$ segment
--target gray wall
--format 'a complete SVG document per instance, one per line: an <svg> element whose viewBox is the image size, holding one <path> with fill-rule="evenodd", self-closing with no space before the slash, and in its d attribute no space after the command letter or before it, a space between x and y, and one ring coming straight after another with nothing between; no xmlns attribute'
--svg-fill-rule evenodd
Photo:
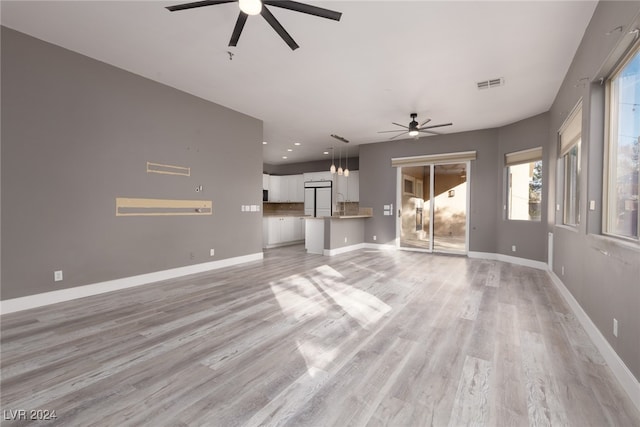
<svg viewBox="0 0 640 427"><path fill-rule="evenodd" d="M497 170L497 182L502 190L500 194L497 221L497 242L496 253L514 256L539 261L546 262L547 242L546 226L547 204L546 191L543 191L541 207L542 215L541 221L521 221L507 220L505 209L507 189L506 172L504 166L504 154L537 147L543 147L543 157L548 150L549 143L548 139L549 119L548 112L498 129L499 157L499 166ZM548 165L543 160L543 188L546 188L548 180ZM516 246L516 253L511 250L512 244Z"/></svg>
<svg viewBox="0 0 640 427"><path fill-rule="evenodd" d="M545 162L555 167L549 168L550 181L548 198L555 202L548 205L548 231L554 233L553 267L555 272L637 379L640 379L640 248L637 244L625 245L616 239L601 236L604 129L604 91L599 82L600 77L607 77L615 63L620 57L620 45L631 38L626 35L632 21L640 16L640 2L606 2L599 3L550 111L549 151ZM562 180L557 177L557 132L570 111L581 97L583 101L582 156L580 183L580 212L581 222L576 231L563 227L561 212L555 212L554 203L562 204ZM619 337L614 337L612 332L613 318L619 321ZM597 208L594 212L587 209L589 200L595 200ZM624 31L606 35L610 30L623 25ZM589 78L589 82L581 81L585 77Z"/></svg>
<svg viewBox="0 0 640 427"><path fill-rule="evenodd" d="M488 252L495 253L497 245L496 231L500 189L496 179L499 167L498 148L498 130L486 130L422 138L416 141L412 139L360 145L360 206L373 208L374 217L366 221L365 230L365 242L387 244L395 239L396 216L383 216L383 206L392 202L397 213L396 198L397 169L391 166L391 158L475 150L477 151L477 159L471 162L469 175L471 179L471 193L469 245L471 251ZM377 235L377 240L373 241L373 235Z"/></svg>
<svg viewBox="0 0 640 427"><path fill-rule="evenodd" d="M548 151L548 114L544 113L501 128L429 137L416 141L412 139L364 145L360 145L360 206L373 208L375 217L365 222L365 242L388 244L396 238L396 216L382 216L384 204L393 203L396 211L396 169L391 166L391 158L477 150L477 159L471 162L469 175L471 184L469 215L470 226L469 235L469 250L475 252L499 253L539 261L546 261L546 196L542 199L543 218L542 222L512 221L506 219L503 208L506 201L506 187L504 161L504 154L511 152L542 146L544 151ZM547 178L547 168L543 166L543 185ZM516 245L517 251L511 252L512 245ZM374 234L378 239L373 241Z"/></svg>
<svg viewBox="0 0 640 427"><path fill-rule="evenodd" d="M261 204L262 140L262 122L234 111L3 27L2 32L2 223L2 286L0 298L6 299L261 252L262 234L262 213L241 213L241 204ZM115 217L115 197L213 200L213 216ZM191 167L190 178L146 173L146 161ZM64 270L64 282L53 282L54 270ZM194 192L198 185L203 185L203 192ZM209 255L210 247L215 249L215 258Z"/></svg>

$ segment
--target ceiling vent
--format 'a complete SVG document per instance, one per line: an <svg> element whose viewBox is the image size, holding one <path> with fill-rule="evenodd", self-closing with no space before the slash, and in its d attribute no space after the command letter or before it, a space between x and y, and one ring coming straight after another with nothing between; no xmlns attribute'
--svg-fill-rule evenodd
<svg viewBox="0 0 640 427"><path fill-rule="evenodd" d="M494 79L477 82L477 86L479 90L488 89L496 87L503 86L504 84L504 78L498 78Z"/></svg>

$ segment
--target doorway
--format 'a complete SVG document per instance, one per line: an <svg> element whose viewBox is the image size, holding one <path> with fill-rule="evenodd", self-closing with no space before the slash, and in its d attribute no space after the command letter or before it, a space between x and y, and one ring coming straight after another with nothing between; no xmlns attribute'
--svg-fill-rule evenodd
<svg viewBox="0 0 640 427"><path fill-rule="evenodd" d="M468 212L469 198L467 174L469 167L469 161L453 163L425 164L398 167L398 194L397 201L399 208L397 223L397 239L400 249L457 254L466 254L468 249Z"/></svg>

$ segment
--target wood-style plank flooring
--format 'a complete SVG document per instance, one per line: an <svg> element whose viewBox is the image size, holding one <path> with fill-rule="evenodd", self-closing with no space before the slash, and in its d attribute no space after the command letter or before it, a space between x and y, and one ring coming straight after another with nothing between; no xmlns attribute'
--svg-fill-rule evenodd
<svg viewBox="0 0 640 427"><path fill-rule="evenodd" d="M483 426L640 426L640 415L544 272L500 262L409 252L361 250L331 258L306 254L300 246L268 250L264 260L197 275L1 316L1 403L5 425L25 425L31 422L10 419L20 410L55 410L57 419L33 425L94 426L236 426L282 425L297 426Z"/></svg>

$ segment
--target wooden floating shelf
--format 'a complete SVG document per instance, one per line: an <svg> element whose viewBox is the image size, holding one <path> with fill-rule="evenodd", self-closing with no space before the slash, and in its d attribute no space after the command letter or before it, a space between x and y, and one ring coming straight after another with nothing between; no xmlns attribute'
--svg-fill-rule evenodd
<svg viewBox="0 0 640 427"><path fill-rule="evenodd" d="M212 215L212 201L208 200L186 200L164 199L132 198L116 198L116 216L172 216L195 215Z"/></svg>
<svg viewBox="0 0 640 427"><path fill-rule="evenodd" d="M153 173L173 175L186 176L190 176L190 167L185 167L170 165L147 162L147 173Z"/></svg>

